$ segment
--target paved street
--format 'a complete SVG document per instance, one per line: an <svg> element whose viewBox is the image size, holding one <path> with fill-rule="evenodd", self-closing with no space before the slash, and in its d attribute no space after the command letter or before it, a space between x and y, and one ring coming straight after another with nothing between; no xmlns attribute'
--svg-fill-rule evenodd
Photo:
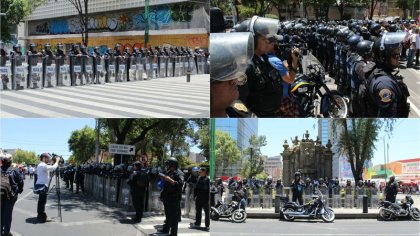
<svg viewBox="0 0 420 236"><path fill-rule="evenodd" d="M52 117L56 118L69 117L106 117L111 118L118 117L123 118L154 117L165 118L188 117L209 117L209 74L204 75L192 75L190 84L186 82L186 77L164 78L142 81L70 87L49 88L32 90L30 89L19 91L0 91L0 118L27 117Z"/></svg>
<svg viewBox="0 0 420 236"><path fill-rule="evenodd" d="M131 224L131 218L135 213L116 208L108 207L82 194L79 195L73 194L64 188L61 189L61 197L63 222L60 223L57 210L57 201L55 188L48 197L46 212L49 217L53 219L53 222L42 224L38 224L36 219L37 195L32 193L32 189L33 181L26 178L24 191L19 197L14 209L12 227L12 233L16 236L31 236L35 235L52 236L58 235L63 236L87 235L94 236L124 236L161 235L155 233L157 228L163 223L164 217L160 215L146 213L141 223L135 224ZM182 221L179 225L179 236L208 236L209 232L189 229L189 223L194 221L183 217ZM53 179L52 184L56 182Z"/></svg>
<svg viewBox="0 0 420 236"><path fill-rule="evenodd" d="M294 222L286 222L275 219L249 219L244 223L237 224L227 221L212 221L211 235L222 236L255 235L260 235L269 236L273 235L292 236L313 236L317 235L322 236L416 236L420 235L420 223L413 221L399 221L385 222L381 221L364 219L365 220L337 220L333 223L325 223L320 220L314 220L310 221L306 220L297 220Z"/></svg>

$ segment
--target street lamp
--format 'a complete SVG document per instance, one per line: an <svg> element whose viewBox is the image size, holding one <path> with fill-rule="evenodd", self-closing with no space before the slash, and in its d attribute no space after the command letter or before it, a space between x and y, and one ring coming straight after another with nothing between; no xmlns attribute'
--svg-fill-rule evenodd
<svg viewBox="0 0 420 236"><path fill-rule="evenodd" d="M6 13L1 13L0 11L0 28L2 24L1 23L1 17L6 15ZM1 39L1 28L0 30L0 41Z"/></svg>

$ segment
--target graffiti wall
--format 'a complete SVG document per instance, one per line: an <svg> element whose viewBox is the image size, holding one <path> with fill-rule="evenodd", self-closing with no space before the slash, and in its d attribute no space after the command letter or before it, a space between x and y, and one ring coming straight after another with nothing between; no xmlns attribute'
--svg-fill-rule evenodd
<svg viewBox="0 0 420 236"><path fill-rule="evenodd" d="M149 35L149 43L147 47L160 45L165 46L185 46L193 48L198 47L208 49L209 40L207 34L189 34L187 35L182 34L178 35ZM144 36L121 36L99 37L92 37L92 35L89 39L89 48L96 46L100 46L100 51L104 52L109 47L113 48L116 43L123 45L122 50L127 47L131 49L135 47L139 48L146 47L144 44ZM46 43L50 43L54 49L56 44L60 42L64 44L69 45L73 43L78 43L80 44L82 40L81 37L73 38L48 39L35 39L30 41L38 44L38 50L41 50L42 46Z"/></svg>
<svg viewBox="0 0 420 236"><path fill-rule="evenodd" d="M174 29L207 28L208 15L203 6L186 3L178 3L170 5L154 6L150 7L149 16L149 30ZM88 18L88 28L90 32L117 32L139 30L145 30L147 19L144 9L137 9L139 10L126 12L112 13L106 12L94 15ZM29 22L29 35L35 35L64 34L76 34L82 31L81 25L78 17L72 17L70 18L52 19L43 21Z"/></svg>

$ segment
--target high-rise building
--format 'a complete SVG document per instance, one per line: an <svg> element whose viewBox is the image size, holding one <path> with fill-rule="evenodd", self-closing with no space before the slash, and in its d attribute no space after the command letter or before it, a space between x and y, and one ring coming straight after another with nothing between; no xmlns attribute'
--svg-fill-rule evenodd
<svg viewBox="0 0 420 236"><path fill-rule="evenodd" d="M86 24L89 31L88 47L97 46L104 52L108 47L113 48L116 43L122 44L122 48L137 48L162 45L169 46L199 47L208 48L209 18L208 2L204 1L164 0L89 0L88 11L89 15ZM81 32L85 25L80 23L80 18L76 9L68 0L50 0L35 9L18 29L18 40L25 47L31 42L37 43L39 48L45 43L51 43L53 49L58 41L69 48L72 43L82 44ZM148 45L144 45L146 28L148 30L149 38ZM81 7L85 13L84 6ZM145 10L148 4L148 11Z"/></svg>
<svg viewBox="0 0 420 236"><path fill-rule="evenodd" d="M216 119L216 130L220 130L228 133L237 144L240 151L242 151L249 146L249 138L253 135L258 135L258 119Z"/></svg>
<svg viewBox="0 0 420 236"><path fill-rule="evenodd" d="M268 157L265 159L264 164L264 169L267 174L272 177L273 181L281 180L282 178L282 156L278 155L279 156Z"/></svg>
<svg viewBox="0 0 420 236"><path fill-rule="evenodd" d="M217 169L216 176L226 175L233 176L240 175L240 171L245 157L242 152L249 146L249 138L253 135L258 135L258 119L236 119L230 118L226 119L220 118L222 119L216 119L216 130L220 130L228 133L231 137L236 143L238 148L241 153L241 159L235 163L224 169L220 168Z"/></svg>
<svg viewBox="0 0 420 236"><path fill-rule="evenodd" d="M320 140L322 145L324 146L328 143L329 135L329 130L330 119L318 119L318 136Z"/></svg>

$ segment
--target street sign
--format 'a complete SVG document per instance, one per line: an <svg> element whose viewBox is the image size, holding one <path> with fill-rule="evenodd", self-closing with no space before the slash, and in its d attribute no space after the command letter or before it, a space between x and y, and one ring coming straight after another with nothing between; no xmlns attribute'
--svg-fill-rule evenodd
<svg viewBox="0 0 420 236"><path fill-rule="evenodd" d="M135 155L135 146L131 145L113 144L109 144L109 153L116 154L133 155Z"/></svg>

